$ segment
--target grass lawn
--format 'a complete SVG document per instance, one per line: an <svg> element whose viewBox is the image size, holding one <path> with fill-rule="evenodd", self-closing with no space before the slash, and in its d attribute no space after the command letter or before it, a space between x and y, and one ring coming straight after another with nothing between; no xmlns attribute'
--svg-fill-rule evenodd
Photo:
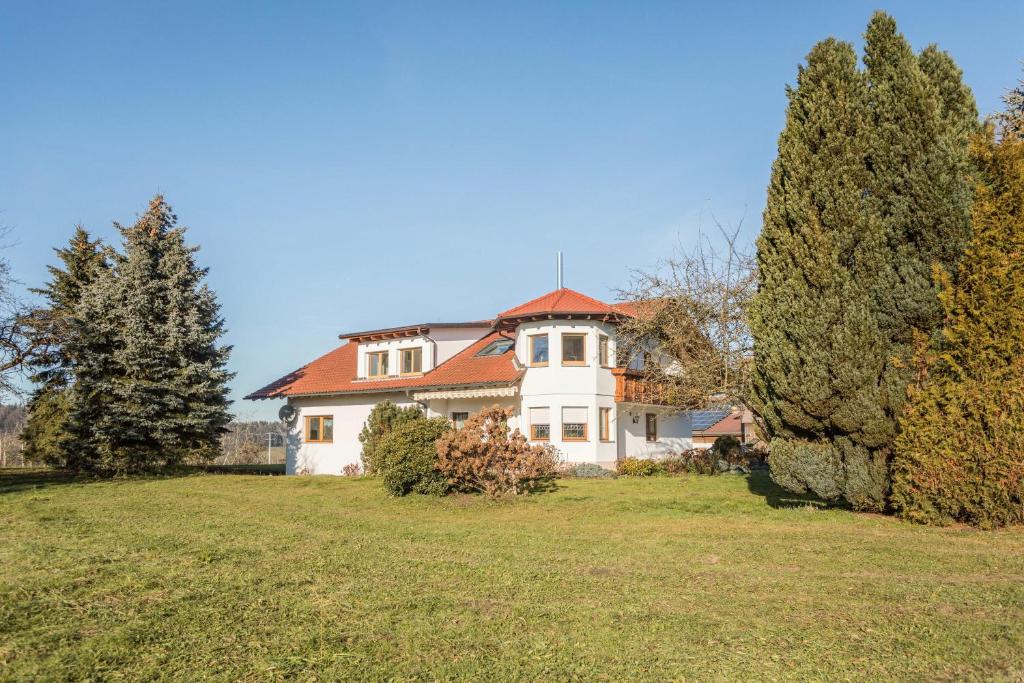
<svg viewBox="0 0 1024 683"><path fill-rule="evenodd" d="M764 475L561 482L554 493L499 504L473 497L389 499L374 480L220 474L104 482L75 481L43 473L0 471L0 679L206 678L223 680L310 679L430 680L817 679L1020 680L1024 675L1024 530L929 529L878 516L823 509L782 495Z"/></svg>

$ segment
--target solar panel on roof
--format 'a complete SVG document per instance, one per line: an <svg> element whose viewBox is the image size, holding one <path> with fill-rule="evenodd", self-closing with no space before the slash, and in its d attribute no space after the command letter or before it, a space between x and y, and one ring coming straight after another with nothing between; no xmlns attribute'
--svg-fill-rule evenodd
<svg viewBox="0 0 1024 683"><path fill-rule="evenodd" d="M729 415L729 411L721 410L695 410L690 412L693 431L702 431L709 428Z"/></svg>

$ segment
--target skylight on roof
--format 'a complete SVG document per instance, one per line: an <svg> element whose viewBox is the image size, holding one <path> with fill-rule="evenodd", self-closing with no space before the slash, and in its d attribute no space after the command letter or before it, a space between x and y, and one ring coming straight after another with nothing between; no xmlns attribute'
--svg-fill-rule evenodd
<svg viewBox="0 0 1024 683"><path fill-rule="evenodd" d="M490 343L476 354L478 356L497 356L506 353L514 344L514 340L508 339L500 339Z"/></svg>

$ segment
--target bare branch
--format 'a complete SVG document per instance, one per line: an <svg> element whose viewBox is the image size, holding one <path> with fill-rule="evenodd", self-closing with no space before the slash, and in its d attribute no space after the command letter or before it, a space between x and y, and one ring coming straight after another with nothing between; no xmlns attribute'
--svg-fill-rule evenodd
<svg viewBox="0 0 1024 683"><path fill-rule="evenodd" d="M0 394L15 395L21 394L16 379L23 374L23 369L36 352L40 351L41 343L33 338L30 332L31 310L12 292L16 283L11 274L10 262L6 258L0 257ZM0 250L12 245L4 240L10 233L10 228L0 228Z"/></svg>
<svg viewBox="0 0 1024 683"><path fill-rule="evenodd" d="M711 216L722 245L717 247L703 230L699 232L695 247L690 251L678 250L676 254L662 261L651 271L632 271L630 286L619 292L621 298L634 304L637 315L619 327L619 364L632 365L646 380L660 384L671 403L681 408L702 408L714 403L743 402L749 384L752 343L747 322L747 308L756 289L756 271L753 253L741 244L742 221L733 228L728 228Z"/></svg>

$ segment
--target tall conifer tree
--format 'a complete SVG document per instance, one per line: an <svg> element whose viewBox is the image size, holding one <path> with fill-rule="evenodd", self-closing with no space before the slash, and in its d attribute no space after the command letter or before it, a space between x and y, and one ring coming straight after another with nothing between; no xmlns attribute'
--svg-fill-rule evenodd
<svg viewBox="0 0 1024 683"><path fill-rule="evenodd" d="M752 403L762 417L771 442L771 466L774 479L793 491L811 490L828 499L844 499L860 509L884 509L889 487L888 463L909 376L907 371L915 332L932 333L941 319L931 266L952 267L969 233L970 190L966 180L966 137L974 105L951 59L933 47L916 57L889 16L877 12L866 31L865 71L859 72L849 54L843 62L844 82L859 83L849 102L838 97L814 107L802 106L803 92L816 87L804 77L811 71L811 57L790 97L790 108L770 186L763 233L758 243L761 286L753 308L752 321L757 369ZM779 249L779 236L811 234L825 225L830 238L823 244ZM836 143L823 144L814 133L835 128ZM844 210L838 213L827 198L839 191ZM846 131L842 127L846 120L857 122ZM814 52L836 41L821 42Z"/></svg>
<svg viewBox="0 0 1024 683"><path fill-rule="evenodd" d="M124 253L115 258L112 269L96 280L77 309L76 322L81 331L75 353L80 360L73 395L71 420L78 460L97 471L112 473L141 471L214 454L229 417L226 383L232 375L225 368L230 348L217 343L225 328L214 295L203 282L207 271L195 265L195 249L184 242L184 229L176 226L177 219L162 197L156 196L146 213L131 227L117 226L123 237Z"/></svg>
<svg viewBox="0 0 1024 683"><path fill-rule="evenodd" d="M68 393L73 380L74 361L68 349L69 336L75 332L71 321L84 293L108 265L108 253L99 240L93 240L84 228L78 225L67 247L54 249L62 266L48 266L51 281L44 287L32 291L42 297L45 303L33 311L29 321L33 336L40 349L31 363L32 379L37 385L28 404L28 417L22 436L25 446L25 457L59 467L74 466L68 459L67 436Z"/></svg>
<svg viewBox="0 0 1024 683"><path fill-rule="evenodd" d="M1024 522L1024 265L1024 137L1024 109L1010 97L997 134L993 125L977 138L973 147L978 180L973 211L973 236L955 276L938 271L945 324L941 341L919 357L920 381L914 385L894 459L893 505L901 515L916 521L938 524L961 520L984 527Z"/></svg>

